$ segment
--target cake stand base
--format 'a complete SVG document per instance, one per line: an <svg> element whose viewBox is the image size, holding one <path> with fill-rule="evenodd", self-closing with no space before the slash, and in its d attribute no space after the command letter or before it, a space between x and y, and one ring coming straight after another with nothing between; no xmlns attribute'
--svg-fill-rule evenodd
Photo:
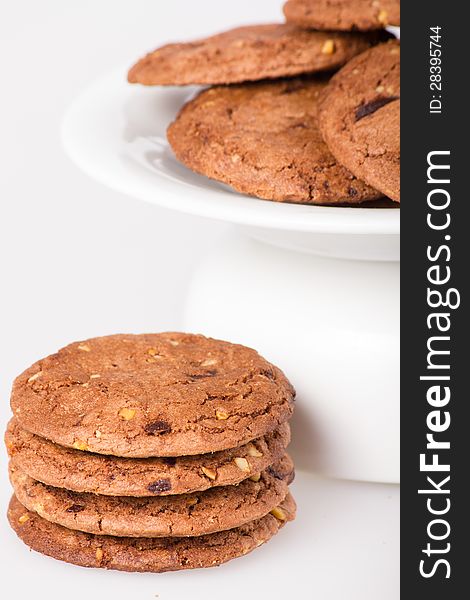
<svg viewBox="0 0 470 600"><path fill-rule="evenodd" d="M248 238L236 230L219 243L194 272L187 299L183 324L185 329L252 346L269 360L281 366L297 389L298 399L293 424L294 430L292 452L299 468L339 478L394 483L399 482L399 263L326 258L276 247Z"/></svg>

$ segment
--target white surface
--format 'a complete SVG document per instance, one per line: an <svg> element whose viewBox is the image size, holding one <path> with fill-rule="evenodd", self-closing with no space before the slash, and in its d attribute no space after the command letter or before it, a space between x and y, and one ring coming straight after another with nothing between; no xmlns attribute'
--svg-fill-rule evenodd
<svg viewBox="0 0 470 600"><path fill-rule="evenodd" d="M62 131L65 148L77 165L92 177L116 190L157 205L187 213L208 217L257 228L257 235L273 243L312 252L373 260L398 260L400 213L399 209L380 209L309 206L265 201L236 193L228 187L193 173L176 160L166 139L166 129L184 102L194 95L196 88L152 88L129 85L126 80L126 70L120 67L83 92L67 112Z"/></svg>
<svg viewBox="0 0 470 600"><path fill-rule="evenodd" d="M303 600L395 600L399 597L398 582L398 552L399 502L397 486L326 481L299 472L292 488L299 505L298 519L281 530L270 542L249 555L215 569L161 574L131 574L85 569L58 562L26 549L3 522L2 527L2 548L8 548L8 565L14 566L17 579L11 589L13 598L60 599L77 600L102 598L116 600L189 600L253 600L269 598L276 600L296 599ZM31 591L29 596L18 596L20 586Z"/></svg>
<svg viewBox="0 0 470 600"><path fill-rule="evenodd" d="M239 236L230 236L198 265L192 277L186 304L184 325L186 329L201 328L213 336L245 343L256 348L271 361L282 366L294 383L298 393L297 407L294 416L295 434L292 445L297 464L302 468L342 478L398 483L400 474L399 421L400 414L399 387L399 263L326 259L279 249Z"/></svg>
<svg viewBox="0 0 470 600"><path fill-rule="evenodd" d="M0 205L0 425L3 429L9 415L8 398L12 378L33 361L74 339L120 331L154 331L179 328L184 295L192 268L226 232L226 225L168 211L115 194L87 178L64 156L60 140L60 124L64 111L81 91L120 64L125 64L161 42L202 35L240 23L278 18L280 3L270 0L240 0L233 4L214 0L158 2L151 0L82 0L78 2L19 0L3 4L0 25L1 108L0 115ZM7 527L4 515L10 492L6 474L6 455L2 451L0 463L0 565L3 595L20 599L55 600L93 598L152 599L219 598L222 587L214 582L223 580L224 595L249 598L257 585L273 591L272 597L313 598L332 600L398 598L398 504L396 488L336 482L319 485L309 479L295 483L300 507L299 520L259 552L217 570L158 576L144 576L78 569L29 552Z"/></svg>

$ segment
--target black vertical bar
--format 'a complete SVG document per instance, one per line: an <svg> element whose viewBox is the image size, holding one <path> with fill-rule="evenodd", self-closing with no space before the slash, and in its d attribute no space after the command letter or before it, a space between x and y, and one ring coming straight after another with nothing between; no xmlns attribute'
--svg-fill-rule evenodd
<svg viewBox="0 0 470 600"><path fill-rule="evenodd" d="M467 574L470 570L465 542L470 520L464 518L465 506L469 501L466 490L469 428L468 411L470 395L465 385L465 373L470 370L470 354L468 348L469 318L467 307L470 250L467 242L470 238L469 217L470 195L463 182L470 167L465 165L468 153L463 143L469 132L468 32L464 12L465 4L449 1L428 0L424 2L403 0L401 13L402 77L401 93L402 253L402 384L401 388L402 418L401 598L451 599L465 597ZM450 471L425 471L433 460L440 465L449 465ZM439 295L453 306L460 300L460 307L440 306ZM429 355L428 343L432 349L451 353ZM450 169L436 168L427 173L430 162ZM427 436L442 446L426 448L432 442ZM436 380L419 377L450 377ZM451 395L447 403L445 387ZM420 455L424 455L423 464L420 468Z"/></svg>

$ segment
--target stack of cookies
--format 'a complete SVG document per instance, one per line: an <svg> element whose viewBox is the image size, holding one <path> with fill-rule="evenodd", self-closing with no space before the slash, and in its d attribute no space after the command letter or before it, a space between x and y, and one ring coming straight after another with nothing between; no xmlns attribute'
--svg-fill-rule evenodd
<svg viewBox="0 0 470 600"><path fill-rule="evenodd" d="M249 348L190 334L171 333L142 335L117 335L71 344L29 368L14 381L11 403L14 414L5 436L10 459L10 477L15 493L7 513L12 527L28 546L46 555L82 566L153 572L214 566L245 554L269 540L295 515L295 503L287 488L293 479L293 463L285 451L291 437L288 422L293 410L294 390L282 372Z"/></svg>
<svg viewBox="0 0 470 600"><path fill-rule="evenodd" d="M384 30L387 25L400 25L400 0L289 0L284 7L287 23L241 27L195 42L165 45L142 58L129 70L128 81L145 85L210 85L184 106L168 130L168 139L176 157L193 171L229 185L239 192L269 200L310 204L387 206L400 200L399 82L399 42Z"/></svg>

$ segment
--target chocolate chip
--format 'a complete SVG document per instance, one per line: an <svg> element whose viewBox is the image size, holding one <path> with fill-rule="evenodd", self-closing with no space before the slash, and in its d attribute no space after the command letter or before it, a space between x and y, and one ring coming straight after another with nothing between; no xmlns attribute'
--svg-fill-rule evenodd
<svg viewBox="0 0 470 600"><path fill-rule="evenodd" d="M348 194L350 197L354 197L357 196L358 192L355 188L351 186L351 187L348 188Z"/></svg>
<svg viewBox="0 0 470 600"><path fill-rule="evenodd" d="M77 504L73 504L67 508L66 511L67 512L71 513L75 513L83 511L85 508L85 506L83 505Z"/></svg>
<svg viewBox="0 0 470 600"><path fill-rule="evenodd" d="M275 468L271 466L266 469L267 472L277 479L282 481L286 481L288 485L293 482L293 481L295 477L295 470L293 469L289 472L287 473L283 471L279 471L275 469Z"/></svg>
<svg viewBox="0 0 470 600"><path fill-rule="evenodd" d="M176 463L176 457L163 457L162 460L163 463L170 466L174 466Z"/></svg>
<svg viewBox="0 0 470 600"><path fill-rule="evenodd" d="M260 373L263 376L271 380L274 380L274 373L270 370L261 370Z"/></svg>
<svg viewBox="0 0 470 600"><path fill-rule="evenodd" d="M294 481L295 477L295 471L294 469L288 474L287 475L287 479L285 479L285 480L288 486L289 485Z"/></svg>
<svg viewBox="0 0 470 600"><path fill-rule="evenodd" d="M355 117L356 122L360 120L365 117L374 113L379 109L391 102L400 98L396 96L390 97L379 97L372 101L358 106L356 110Z"/></svg>
<svg viewBox="0 0 470 600"><path fill-rule="evenodd" d="M299 90L303 89L305 86L304 82L298 79L295 79L289 82L288 82L284 88L281 92L281 94L289 94L294 93Z"/></svg>
<svg viewBox="0 0 470 600"><path fill-rule="evenodd" d="M147 488L150 492L155 493L160 493L165 492L171 490L171 483L169 479L159 479L152 483L147 486Z"/></svg>
<svg viewBox="0 0 470 600"><path fill-rule="evenodd" d="M217 374L217 370L208 370L203 373L191 374L187 374L187 375L190 379L195 380L211 377L215 376Z"/></svg>
<svg viewBox="0 0 470 600"><path fill-rule="evenodd" d="M148 435L163 434L171 432L171 428L170 424L165 421L161 420L157 420L146 425L144 429Z"/></svg>
<svg viewBox="0 0 470 600"><path fill-rule="evenodd" d="M285 477L283 473L281 473L275 469L271 466L269 468L268 466L267 472L277 479L280 480L284 480Z"/></svg>

